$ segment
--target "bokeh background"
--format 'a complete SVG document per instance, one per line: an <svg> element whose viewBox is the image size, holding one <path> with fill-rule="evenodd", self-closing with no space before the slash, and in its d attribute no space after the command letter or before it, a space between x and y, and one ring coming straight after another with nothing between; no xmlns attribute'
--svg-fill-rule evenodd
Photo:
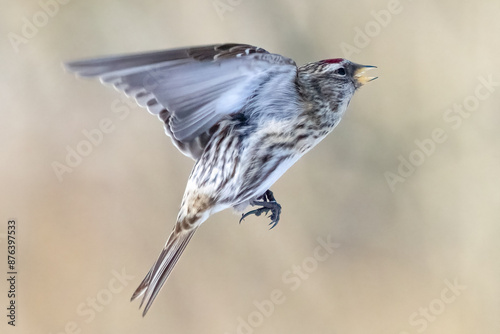
<svg viewBox="0 0 500 334"><path fill-rule="evenodd" d="M1 132L0 242L2 277L5 273L7 219L17 219L18 308L16 327L12 328L2 314L1 333L371 333L375 334L452 333L500 333L500 181L499 126L500 120L500 1L385 1L261 1L257 0L83 1L42 0L34 1L2 2L0 54ZM221 42L246 42L292 58L299 64L326 58L345 57L359 63L377 65L378 79L357 92L342 123L333 133L285 174L272 188L284 209L279 225L269 232L266 217L252 217L238 225L239 217L228 211L213 216L197 233L146 318L128 300L155 259L173 225L192 163L175 149L163 132L162 124L145 110L127 104L120 94L94 80L81 80L63 70L62 61L88 57ZM58 179L53 167L54 162L64 164L69 149L76 149L86 138L83 132L98 128L103 119L109 119L113 129L69 172ZM321 262L312 260L320 238L337 243L334 252ZM271 308L267 302L275 289L281 292L280 303ZM2 311L7 307L7 282L1 279ZM400 166L402 159L418 164L411 168ZM437 128L440 142L428 143ZM427 143L427 156L414 141ZM307 273L300 276L294 266ZM268 306L261 312L256 304Z"/></svg>

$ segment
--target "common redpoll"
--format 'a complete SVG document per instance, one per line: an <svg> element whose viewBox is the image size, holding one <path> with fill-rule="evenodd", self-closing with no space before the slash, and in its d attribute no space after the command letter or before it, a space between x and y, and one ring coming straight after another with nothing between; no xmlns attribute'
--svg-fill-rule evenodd
<svg viewBox="0 0 500 334"><path fill-rule="evenodd" d="M241 212L249 205L258 207L244 215L269 213L272 227L278 224L281 208L269 189L286 170L334 129L341 119L356 89L376 78L363 76L363 71L374 66L359 65L340 58L323 60L298 67L293 60L257 47L241 44L222 44L127 55L114 56L67 63L67 68L84 77L99 77L103 83L110 84L136 99L137 103L159 117L165 124L166 133L181 152L196 160L188 181L176 223L159 257L131 298L143 297L141 305L146 302L143 315L147 312L195 231L212 214L231 207Z"/></svg>

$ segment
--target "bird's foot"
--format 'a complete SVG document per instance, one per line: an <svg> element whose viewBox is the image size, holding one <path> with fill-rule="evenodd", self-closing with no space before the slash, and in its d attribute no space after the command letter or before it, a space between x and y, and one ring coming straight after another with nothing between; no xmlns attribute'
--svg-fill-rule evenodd
<svg viewBox="0 0 500 334"><path fill-rule="evenodd" d="M257 217L264 213L266 215L271 212L270 218L272 222L268 225L271 225L271 229L275 227L279 221L280 217L281 210L281 206L276 200L273 195L273 193L268 189L263 195L259 197L255 200L250 203L253 206L261 206L254 210L248 212L242 215L240 222L245 218L250 215L255 214Z"/></svg>

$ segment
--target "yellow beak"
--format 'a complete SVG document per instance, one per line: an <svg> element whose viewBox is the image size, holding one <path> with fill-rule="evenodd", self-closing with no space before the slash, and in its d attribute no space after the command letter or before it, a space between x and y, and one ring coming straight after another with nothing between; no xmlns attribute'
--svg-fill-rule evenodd
<svg viewBox="0 0 500 334"><path fill-rule="evenodd" d="M371 69L376 68L376 66L365 65L353 64L355 67L354 74L354 78L356 82L359 86L358 87L365 85L365 84L378 78L379 77L370 77L363 75L365 71L367 71Z"/></svg>

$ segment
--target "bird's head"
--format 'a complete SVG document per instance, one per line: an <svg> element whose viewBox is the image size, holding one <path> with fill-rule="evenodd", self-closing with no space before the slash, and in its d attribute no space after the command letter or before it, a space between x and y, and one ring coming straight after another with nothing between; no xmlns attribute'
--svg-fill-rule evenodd
<svg viewBox="0 0 500 334"><path fill-rule="evenodd" d="M367 83L378 78L376 77L369 77L364 75L364 72L371 69L376 68L376 66L356 64L346 59L340 58L336 58L332 59L328 59L317 62L307 64L301 67L301 70L313 76L317 76L345 85L353 85L355 89L357 89Z"/></svg>
<svg viewBox="0 0 500 334"><path fill-rule="evenodd" d="M338 104L347 106L355 91L365 84L377 78L364 76L364 72L370 69L376 68L376 66L362 65L354 63L346 59L340 58L334 58L306 64L299 68L299 77L304 86L315 96L314 91L318 94L317 96L330 101L334 104Z"/></svg>
<svg viewBox="0 0 500 334"><path fill-rule="evenodd" d="M355 89L356 89L373 80L377 79L377 77L369 77L364 75L364 72L371 69L376 68L376 66L367 65L363 65L357 64L345 59L341 58L336 58L334 59L329 59L321 61L324 67L323 70L327 73L331 74L332 78L339 81L350 82L354 85Z"/></svg>

